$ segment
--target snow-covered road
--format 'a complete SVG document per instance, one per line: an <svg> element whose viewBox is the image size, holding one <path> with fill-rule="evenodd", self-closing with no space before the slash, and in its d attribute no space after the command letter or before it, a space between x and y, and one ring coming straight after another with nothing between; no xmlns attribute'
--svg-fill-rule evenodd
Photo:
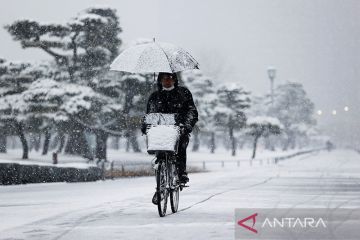
<svg viewBox="0 0 360 240"><path fill-rule="evenodd" d="M349 150L337 150L332 152L322 152L302 156L281 162L277 165L245 166L226 168L215 171L190 175L190 187L181 192L179 212L160 219L156 207L151 202L155 181L154 177L147 177L88 183L66 183L34 184L23 186L0 186L0 239L77 239L224 239L234 239L234 208L289 207L360 207L360 154Z"/></svg>

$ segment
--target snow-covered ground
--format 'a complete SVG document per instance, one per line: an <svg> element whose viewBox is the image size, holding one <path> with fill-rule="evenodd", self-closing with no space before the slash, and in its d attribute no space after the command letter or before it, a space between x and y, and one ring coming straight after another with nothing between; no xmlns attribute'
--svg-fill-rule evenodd
<svg viewBox="0 0 360 240"><path fill-rule="evenodd" d="M127 178L115 180L86 183L58 183L5 186L0 186L0 239L143 239L234 239L234 208L290 207L360 207L360 153L348 150L337 150L329 153L324 151L301 156L281 162L277 164L251 165L244 164L239 167L225 167L209 172L190 174L190 187L181 192L179 212L175 214L170 214L163 218L159 218L156 207L150 202L154 191L155 181L154 177Z"/></svg>

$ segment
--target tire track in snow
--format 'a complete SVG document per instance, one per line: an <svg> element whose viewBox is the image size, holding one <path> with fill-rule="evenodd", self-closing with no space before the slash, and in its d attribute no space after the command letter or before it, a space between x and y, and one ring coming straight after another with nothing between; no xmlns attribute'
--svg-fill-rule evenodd
<svg viewBox="0 0 360 240"><path fill-rule="evenodd" d="M227 193L233 191L243 190L255 187L261 185L265 184L274 179L274 177L270 177L259 183L254 184L247 187L238 188L234 188L230 189L220 192L213 194L206 198L191 205L187 207L181 209L176 212L186 211L194 206L204 203L205 202L206 202L212 198L219 195ZM318 152L315 153L310 153L309 155L303 156L300 159L300 161L318 154ZM171 215L175 213L172 213L168 215Z"/></svg>
<svg viewBox="0 0 360 240"><path fill-rule="evenodd" d="M255 187L259 185L265 184L273 179L273 177L270 177L259 183L254 184L247 187L238 188L234 188L230 189L220 192L213 194L206 198L191 205L187 207L181 209L176 212L178 212L185 211L195 206L203 203L206 202L212 198L219 195L233 191L249 189L250 188ZM173 214L168 214L170 215L174 214L172 213Z"/></svg>
<svg viewBox="0 0 360 240"><path fill-rule="evenodd" d="M85 221L90 218L99 214L100 213L102 213L102 211L98 211L93 213L80 217L82 218L77 219L77 221L68 229L64 231L60 234L53 238L51 239L54 240L58 240L60 239L72 231L77 227L83 223Z"/></svg>

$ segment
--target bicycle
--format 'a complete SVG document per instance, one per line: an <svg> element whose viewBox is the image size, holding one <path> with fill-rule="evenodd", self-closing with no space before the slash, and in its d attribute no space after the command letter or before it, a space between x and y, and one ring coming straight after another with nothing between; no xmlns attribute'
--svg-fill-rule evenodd
<svg viewBox="0 0 360 240"><path fill-rule="evenodd" d="M165 121L161 122L157 117L161 119L165 118L163 114L159 114L155 119L155 125L153 119L147 130L147 145L149 154L155 154L156 158L154 166L155 171L156 183L156 187L157 207L160 218L166 215L168 199L170 195L170 202L172 214L178 212L179 200L179 192L183 190L184 187L189 187L184 184L180 183L178 173L177 153L180 135L184 129L180 126L174 125L175 121L173 119L169 122L172 124L166 124L170 121ZM152 140L149 136L151 129L159 128L159 126L167 126L162 129L170 128L169 129L175 137L171 140L175 140L173 142L169 143L167 147L158 148L153 146L148 142ZM178 135L175 134L174 129ZM164 114L169 116L170 114ZM170 120L172 117L170 116Z"/></svg>

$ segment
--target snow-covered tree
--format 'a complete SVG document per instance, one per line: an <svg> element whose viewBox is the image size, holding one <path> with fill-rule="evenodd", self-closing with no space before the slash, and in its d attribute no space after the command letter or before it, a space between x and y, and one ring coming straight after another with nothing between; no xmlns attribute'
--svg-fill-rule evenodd
<svg viewBox="0 0 360 240"><path fill-rule="evenodd" d="M128 152L131 146L135 152L140 152L140 146L137 139L137 133L140 128L141 119L146 111L146 106L148 98L153 91L157 88L153 74L137 74L122 72L107 72L103 77L98 80L97 87L102 93L116 99L118 106L121 106L121 110L117 111L115 117L117 119L111 127L122 132L122 136L126 138L126 149ZM150 39L138 39L129 44L131 46L154 41Z"/></svg>
<svg viewBox="0 0 360 240"><path fill-rule="evenodd" d="M90 87L56 81L52 79L43 78L34 82L27 91L22 92L23 100L26 104L22 110L24 114L36 115L34 117L56 123L66 125L64 127L69 135L68 143L66 147L68 148L66 152L70 153L74 153L81 149L81 155L88 157L90 150L85 148L87 147L85 136L80 133L82 132L74 131L77 128L71 124L75 124L82 125L77 121L83 121L80 119L88 119L92 117L91 112L97 110L96 106L98 102L105 101L100 94L97 93Z"/></svg>
<svg viewBox="0 0 360 240"><path fill-rule="evenodd" d="M271 115L269 111L270 111L271 101L270 95L266 95L264 96L252 96L251 99L252 105L251 103L251 108L246 111L247 114L250 118L260 116L266 116L270 117ZM271 150L275 151L276 142L278 139L271 135L268 135L263 138L265 144L265 148ZM243 138L241 139L247 139L246 135L249 136L249 135L245 133L245 135L241 137Z"/></svg>
<svg viewBox="0 0 360 240"><path fill-rule="evenodd" d="M284 139L283 148L286 151L290 145L293 149L295 147L295 143L296 137L302 129L316 125L316 121L314 118L314 104L309 98L303 88L302 84L293 82L288 82L278 86L275 90L275 95L274 102L269 108L269 115L275 117L279 119L284 128L284 132L286 135L286 139Z"/></svg>
<svg viewBox="0 0 360 240"><path fill-rule="evenodd" d="M0 110L1 134L5 137L13 133L17 134L22 142L23 152L22 158L27 160L29 148L25 135L25 124L26 119L21 110L24 106L22 95L23 92L28 89L31 84L35 79L28 70L32 65L28 63L18 62L8 62L4 60L0 60ZM1 141L6 144L6 139Z"/></svg>
<svg viewBox="0 0 360 240"><path fill-rule="evenodd" d="M185 86L189 88L192 93L194 100L196 106L198 111L199 116L199 120L196 125L197 127L193 130L194 140L193 151L197 151L200 146L200 136L199 136L201 132L205 133L209 133L211 136L211 141L215 141L214 120L214 111L212 111L217 101L216 90L214 86L213 82L209 77L204 75L200 70L192 70L190 71L186 71L181 73L181 78ZM215 142L214 144L210 144L211 152L214 152L215 148Z"/></svg>
<svg viewBox="0 0 360 240"><path fill-rule="evenodd" d="M271 135L279 135L282 128L282 126L279 120L275 118L271 117L263 116L256 116L258 117L253 117L248 119L247 122L247 134L254 137L253 146L253 151L252 158L255 158L256 154L257 144L260 137L267 137Z"/></svg>
<svg viewBox="0 0 360 240"><path fill-rule="evenodd" d="M9 133L8 133L7 129L8 129L5 123L6 122L0 121L0 152L2 153L6 153L7 149L7 145L6 138ZM6 60L1 58L0 59L0 77L5 74L6 74L7 69L6 68L4 65L4 64Z"/></svg>
<svg viewBox="0 0 360 240"><path fill-rule="evenodd" d="M225 84L219 87L217 91L218 103L215 108L215 121L217 125L221 128L225 127L224 130L228 131L229 136L231 144L232 154L233 156L236 155L236 139L234 135L234 132L244 127L246 122L246 116L244 112L245 109L250 107L250 103L249 92L244 91L242 87L235 83L228 83L230 84Z"/></svg>
<svg viewBox="0 0 360 240"><path fill-rule="evenodd" d="M120 47L121 41L118 35L121 31L118 18L116 14L116 10L109 8L92 7L80 12L78 16L64 24L48 23L41 23L37 21L29 20L19 20L5 27L13 37L13 39L20 42L23 48L37 48L43 50L54 58L59 67L62 67L68 74L71 81L74 82L80 79L86 82L103 70L118 54L118 48Z"/></svg>
<svg viewBox="0 0 360 240"><path fill-rule="evenodd" d="M30 137L30 150L34 142L36 151L40 148L40 140L43 134L44 138L42 151L44 155L47 153L51 137L51 133L54 127L54 123L47 118L42 115L47 110L39 106L47 103L45 102L40 102L37 104L35 104L36 100L29 105L28 106L29 102L24 100L23 95L26 90L22 93L22 100L24 104L18 111L22 114L27 131ZM32 77L33 81L29 87L30 89L33 83L38 79L47 78L55 78L55 76L59 76L59 73L51 62L35 62L23 72Z"/></svg>
<svg viewBox="0 0 360 240"><path fill-rule="evenodd" d="M96 92L99 90L92 80L104 75L111 61L117 56L121 41L118 35L122 31L119 25L119 21L115 10L110 8L93 7L79 13L78 16L64 24L56 24L42 23L31 20L24 20L16 21L12 24L5 27L13 37L13 39L20 42L23 48L37 48L45 52L54 58L62 80L68 84L77 84L76 88L82 89L81 86L89 86ZM82 113L68 118L67 127L71 129L65 150L68 153L80 154L90 156L89 146L85 140L85 130L90 129L94 132L100 133L95 136L103 139L96 140L98 144L104 144L104 135L106 135L103 131L104 126L97 125L102 120L104 116L109 116L108 111L113 108L109 107L109 104L96 104L99 102L94 102L89 109ZM99 116L101 119L96 119L96 126L84 126L89 116ZM96 148L103 149L103 145ZM103 99L108 99L106 94ZM89 112L96 109L96 112ZM111 106L113 101L109 101ZM58 76L57 81L61 80ZM66 86L62 85L60 86L66 88Z"/></svg>
<svg viewBox="0 0 360 240"><path fill-rule="evenodd" d="M128 139L128 145L133 147L135 152L139 152L140 148L136 138L136 132L139 128L140 116L144 114L146 105L145 98L149 92L148 87L150 84L147 77L144 75L138 74L122 73L108 72L107 74L97 81L96 85L99 92L112 99L108 101L108 107L113 108L115 105L118 109L112 113L108 112L109 116L108 120L102 122L106 124L106 128L112 131L116 131Z"/></svg>

